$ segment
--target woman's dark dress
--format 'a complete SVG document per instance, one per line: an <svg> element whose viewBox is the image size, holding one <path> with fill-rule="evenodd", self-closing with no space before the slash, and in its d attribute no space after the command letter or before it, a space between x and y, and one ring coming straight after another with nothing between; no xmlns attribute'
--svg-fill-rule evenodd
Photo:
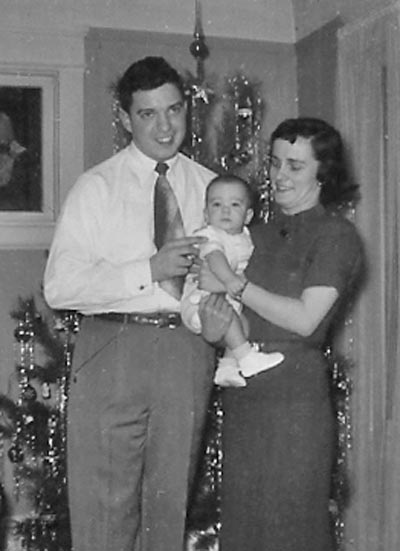
<svg viewBox="0 0 400 551"><path fill-rule="evenodd" d="M314 333L306 339L269 323L250 310L246 311L250 326L250 340L264 342L264 350L279 350L286 355L282 364L249 380L246 388L223 390L223 451L222 526L220 540L220 551L333 551L333 542L328 511L334 444L335 421L331 404L327 363L322 351L327 338L327 332L338 309L336 304ZM321 205L293 216L277 215L274 221L253 230L255 250L247 271L250 281L273 292L290 297L300 297L304 288L322 285L336 288L341 298L345 296L359 269L361 260L361 243L353 225L342 217L326 214Z"/></svg>

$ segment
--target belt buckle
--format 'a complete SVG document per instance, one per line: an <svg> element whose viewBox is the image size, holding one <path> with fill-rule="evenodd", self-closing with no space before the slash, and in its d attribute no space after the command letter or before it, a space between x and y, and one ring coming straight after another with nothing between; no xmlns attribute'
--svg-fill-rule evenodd
<svg viewBox="0 0 400 551"><path fill-rule="evenodd" d="M159 323L159 327L162 328L168 327L170 329L174 329L179 326L178 319L178 315L174 313L169 313L164 316L160 316Z"/></svg>

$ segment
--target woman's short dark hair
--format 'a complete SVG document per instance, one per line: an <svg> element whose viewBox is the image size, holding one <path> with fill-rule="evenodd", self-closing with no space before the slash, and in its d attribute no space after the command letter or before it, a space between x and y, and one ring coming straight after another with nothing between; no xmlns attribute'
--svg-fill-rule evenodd
<svg viewBox="0 0 400 551"><path fill-rule="evenodd" d="M342 204L353 199L358 186L350 184L348 170L344 152L343 142L340 133L332 126L322 119L307 117L300 117L285 120L277 126L271 135L271 147L276 139L282 139L294 143L298 137L309 139L315 158L319 163L317 178L321 185L320 202L325 206L332 204Z"/></svg>
<svg viewBox="0 0 400 551"><path fill-rule="evenodd" d="M118 81L115 88L118 101L122 109L128 113L132 103L132 94L137 91L141 90L143 91L156 89L165 84L169 83L175 85L184 97L184 83L182 78L178 72L162 57L149 56L135 62L129 67Z"/></svg>

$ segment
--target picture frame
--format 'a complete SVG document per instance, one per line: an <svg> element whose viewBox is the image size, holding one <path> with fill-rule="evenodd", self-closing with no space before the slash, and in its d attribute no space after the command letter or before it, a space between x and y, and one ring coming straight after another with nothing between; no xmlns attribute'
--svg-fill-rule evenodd
<svg viewBox="0 0 400 551"><path fill-rule="evenodd" d="M59 207L59 76L57 71L14 67L0 67L0 249L47 248L51 240Z"/></svg>

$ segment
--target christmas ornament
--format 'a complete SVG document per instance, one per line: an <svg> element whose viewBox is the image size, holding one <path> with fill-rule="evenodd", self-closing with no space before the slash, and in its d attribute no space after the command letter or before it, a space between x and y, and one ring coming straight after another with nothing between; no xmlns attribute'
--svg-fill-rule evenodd
<svg viewBox="0 0 400 551"><path fill-rule="evenodd" d="M23 401L30 402L36 400L37 396L37 393L35 389L32 385L28 384L23 388L23 389L20 396Z"/></svg>
<svg viewBox="0 0 400 551"><path fill-rule="evenodd" d="M9 448L8 452L8 456L11 462L14 463L20 463L23 461L24 457L23 451L17 446L15 445Z"/></svg>
<svg viewBox="0 0 400 551"><path fill-rule="evenodd" d="M30 324L29 324L25 322L19 322L18 326L17 327L14 332L14 335L17 341L21 343L26 342L28 342L32 337L32 330Z"/></svg>
<svg viewBox="0 0 400 551"><path fill-rule="evenodd" d="M42 397L46 400L50 399L51 397L51 390L50 386L48 382L43 382L41 386L41 391Z"/></svg>
<svg viewBox="0 0 400 551"><path fill-rule="evenodd" d="M203 30L202 26L202 22L201 5L200 0L195 0L195 23L194 34L193 36L194 40L191 44L189 48L191 55L195 58L197 65L197 78L198 82L202 82L204 79L204 63L205 59L209 56L209 50L206 44Z"/></svg>

